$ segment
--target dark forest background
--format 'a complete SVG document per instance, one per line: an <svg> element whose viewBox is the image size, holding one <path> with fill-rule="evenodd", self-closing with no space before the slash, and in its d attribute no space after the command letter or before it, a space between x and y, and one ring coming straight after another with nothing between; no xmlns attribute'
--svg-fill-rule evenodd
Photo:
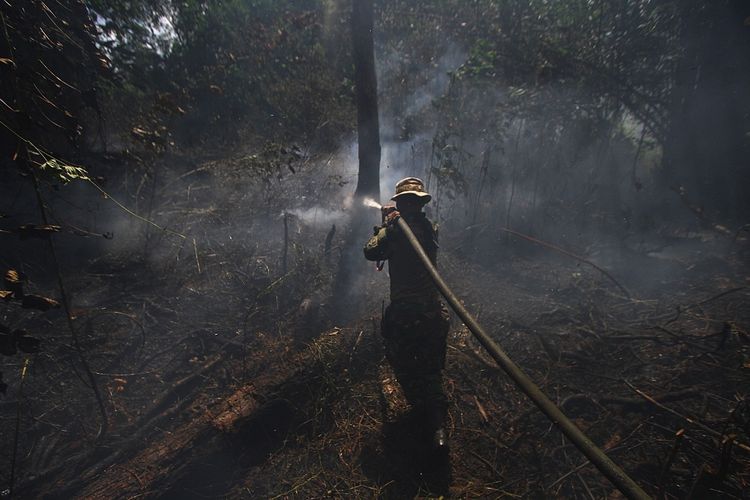
<svg viewBox="0 0 750 500"><path fill-rule="evenodd" d="M172 386L199 369L213 370L212 355L243 345L235 360L241 377L227 368L222 386L235 388L248 379L248 346L261 338L249 331L290 332L305 341L343 321L335 312L332 277L337 274L356 181L356 111L349 0L10 0L0 3L0 269L6 274L0 316L4 399L0 399L3 452L0 482L40 488L42 471L63 482L65 457L76 457L80 470L104 470L102 452L82 453L112 433L119 439L160 413L149 405L161 387L150 380L136 402L118 403L112 397L135 383L132 373L173 372ZM427 211L441 226L448 269L476 304L498 283L462 281L465 265L487 278L543 251L515 238L508 229L547 243L614 271L620 289L672 311L679 296L685 306L718 292L745 289L750 200L750 3L742 0L693 1L673 0L375 0L374 33L382 148L380 192L385 200L399 177L422 176L434 198ZM532 263L511 282L552 276L534 295L581 285L588 275L580 267L559 271ZM680 496L701 475L697 458L672 484L663 478L663 460L643 474L653 491ZM720 270L732 278L694 277L705 289L667 281L695 267L700 251L705 273ZM180 355L157 369L142 350L150 336L148 353L189 340ZM731 308L732 318L712 318L738 339L747 339L745 316ZM378 313L381 297L355 309L366 324ZM559 494L528 482L514 483L518 494ZM206 347L205 329L228 338L219 351ZM369 273L348 287L383 291ZM725 490L741 496L748 471ZM512 310L493 302L481 307L502 317ZM593 494L578 484L561 493L569 496ZM80 428L68 424L72 415L89 415ZM740 358L741 379L747 381L747 358ZM285 493L268 485L254 494ZM22 395L30 358L32 379ZM572 307L590 304L576 295Z"/></svg>
<svg viewBox="0 0 750 500"><path fill-rule="evenodd" d="M706 221L729 224L743 222L748 206L741 187L747 183L748 125L748 7L744 2L596 1L544 2L392 2L376 5L376 36L385 140L430 144L431 151L416 162L448 193L474 198L484 174L490 191L495 185L520 187L522 205L529 202L541 222L546 205L558 203L577 213L592 202L609 214L632 211L634 220L648 216L680 196ZM4 149L12 152L20 136L52 154L76 163L89 153L163 154L173 151L228 152L259 141L296 141L320 151L336 148L352 130L352 66L347 2L181 2L30 2L16 8L4 7L3 88Z"/></svg>

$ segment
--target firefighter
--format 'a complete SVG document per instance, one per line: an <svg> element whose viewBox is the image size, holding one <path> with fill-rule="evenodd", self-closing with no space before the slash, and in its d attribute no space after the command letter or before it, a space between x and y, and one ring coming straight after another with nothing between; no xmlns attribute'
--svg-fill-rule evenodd
<svg viewBox="0 0 750 500"><path fill-rule="evenodd" d="M439 451L447 451L447 436L444 428L448 405L443 386L442 375L446 354L446 340L449 329L449 317L447 309L440 299L439 292L411 245L399 229L396 220L401 216L414 233L432 262L436 265L438 245L437 228L426 216L422 209L431 199L420 178L408 177L398 182L392 199L395 204L383 208L383 224L368 241L364 249L365 258L374 261L388 261L390 281L390 303L382 317L381 330L387 359L413 410L424 423L433 447Z"/></svg>

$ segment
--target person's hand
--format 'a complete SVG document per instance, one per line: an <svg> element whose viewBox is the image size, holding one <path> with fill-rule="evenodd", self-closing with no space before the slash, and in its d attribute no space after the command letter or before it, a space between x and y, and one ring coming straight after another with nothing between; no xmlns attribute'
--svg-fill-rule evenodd
<svg viewBox="0 0 750 500"><path fill-rule="evenodd" d="M388 207L383 207L384 224L387 226L394 224L396 220L401 216L399 212L393 205Z"/></svg>

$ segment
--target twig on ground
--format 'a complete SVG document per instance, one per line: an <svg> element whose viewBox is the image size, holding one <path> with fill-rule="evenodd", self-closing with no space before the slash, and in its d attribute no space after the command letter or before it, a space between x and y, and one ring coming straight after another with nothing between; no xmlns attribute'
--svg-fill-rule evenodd
<svg viewBox="0 0 750 500"><path fill-rule="evenodd" d="M662 497L664 494L664 483L674 460L676 457L683 439L685 431L684 429L680 429L675 434L674 441L670 453L661 470L658 481L658 487Z"/></svg>
<svg viewBox="0 0 750 500"><path fill-rule="evenodd" d="M198 273L200 274L202 273L197 247L197 243L195 238L192 238L192 240L194 252L195 259Z"/></svg>
<svg viewBox="0 0 750 500"><path fill-rule="evenodd" d="M652 397L634 386L626 380L622 381L635 392L645 399L659 408L677 417L682 419L708 433L715 437L726 439L727 436L707 426L664 405L660 403ZM750 446L740 442L736 442L737 447L746 451L750 452Z"/></svg>

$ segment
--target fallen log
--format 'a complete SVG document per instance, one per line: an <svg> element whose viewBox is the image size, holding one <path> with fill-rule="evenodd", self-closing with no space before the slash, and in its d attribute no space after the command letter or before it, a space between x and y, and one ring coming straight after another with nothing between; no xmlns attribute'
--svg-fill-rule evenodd
<svg viewBox="0 0 750 500"><path fill-rule="evenodd" d="M314 373L320 356L320 348L314 343L238 389L227 398L210 407L195 397L162 398L171 402L171 406L158 405L162 410L126 439L116 444L117 449L95 463L84 464L92 458L84 456L83 470L78 473L76 481L64 483L37 476L38 481L28 485L23 492L26 496L42 496L53 493L57 496L78 496L94 499L111 498L113 490L123 497L169 492L184 478L189 477L199 467L201 458L219 456L235 445L259 454L261 460L270 443L253 443L252 437L263 434L263 427L275 425L280 412L293 413L291 406L283 403L285 391L296 394L305 381L301 374ZM325 332L319 338L332 343L331 352L349 353L341 344L354 341L349 331L337 330L336 336ZM202 369L178 382L177 389L191 383L198 377L203 377L223 359L220 355L211 359ZM193 414L170 431L169 422L191 410ZM278 357L284 357L288 344L279 341L274 350ZM278 435L278 442L283 443L284 435Z"/></svg>

